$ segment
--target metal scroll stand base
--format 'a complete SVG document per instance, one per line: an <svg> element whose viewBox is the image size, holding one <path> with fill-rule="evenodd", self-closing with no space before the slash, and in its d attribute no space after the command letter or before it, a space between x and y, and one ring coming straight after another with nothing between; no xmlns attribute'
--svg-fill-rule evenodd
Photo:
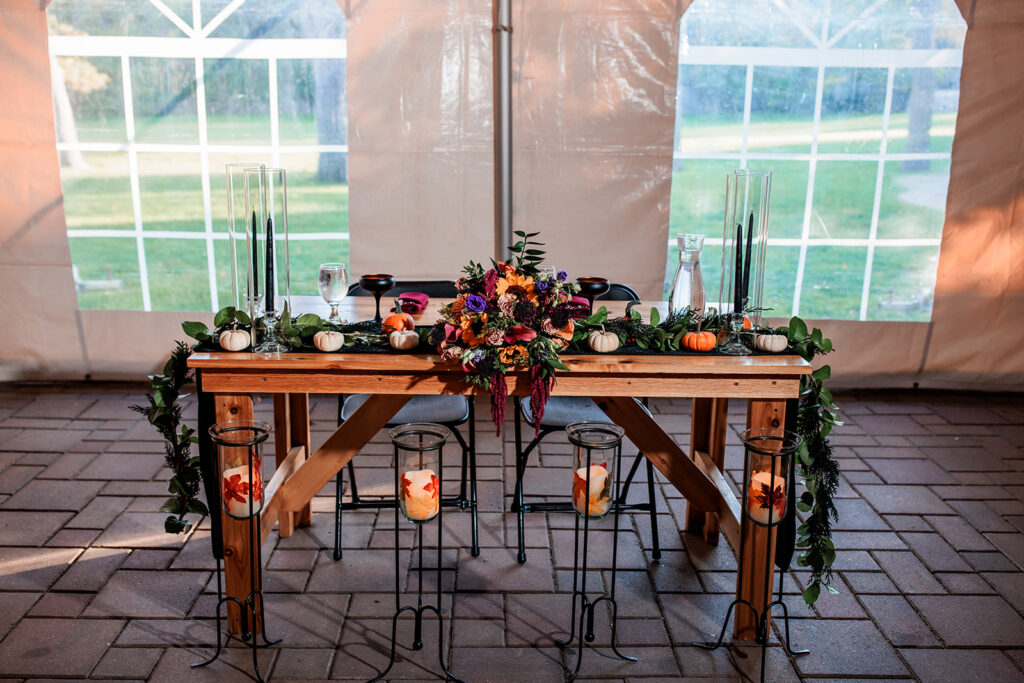
<svg viewBox="0 0 1024 683"><path fill-rule="evenodd" d="M784 572L780 576L778 597L765 605L763 609L759 610L749 601L737 598L731 602L727 610L726 617L717 641L713 644L694 642L694 646L710 651L714 651L722 646L725 634L733 609L738 606L745 606L753 612L758 624L754 641L761 646L761 670L760 681L765 682L767 649L770 632L768 626L767 618L774 606L778 605L782 607L785 636L785 642L779 641L790 656L796 656L808 654L811 650L794 648L791 643L788 609L782 598L783 594Z"/></svg>
<svg viewBox="0 0 1024 683"><path fill-rule="evenodd" d="M222 637L222 624L221 607L229 602L235 604L240 610L242 622L241 640L250 644L254 673L258 683L266 683L259 667L258 656L259 650L280 643L281 639L268 640L266 636L265 619L265 607L262 590L261 533L261 520L258 511L248 518L250 576L250 591L243 601L223 594L222 569L223 561L218 557L216 566L217 584L216 627L217 639L215 652L208 660L190 664L192 668L207 666L217 660L222 653L225 641ZM258 644L255 628L257 609L259 613L259 635L263 642ZM250 452L250 463L253 456ZM250 468L250 482L252 477Z"/></svg>
<svg viewBox="0 0 1024 683"><path fill-rule="evenodd" d="M633 662L638 661L637 657L626 655L619 651L616 643L617 607L615 592L617 569L617 553L620 506L615 503L613 513L613 542L610 592L591 600L587 593L587 564L589 545L589 528L590 516L575 514L573 588L569 637L566 641L554 640L559 647L566 648L578 637L579 643L575 666L567 681L574 682L580 673L584 650L595 640L594 627L594 611L601 602L608 602L612 608L611 625L611 650L620 660ZM615 494L611 501L619 502L619 484L618 475L621 463L621 440L614 452L615 462L614 474L615 480ZM590 492L591 448L586 448L586 463L587 473L585 491ZM580 566L580 528L581 516L583 524L582 570Z"/></svg>

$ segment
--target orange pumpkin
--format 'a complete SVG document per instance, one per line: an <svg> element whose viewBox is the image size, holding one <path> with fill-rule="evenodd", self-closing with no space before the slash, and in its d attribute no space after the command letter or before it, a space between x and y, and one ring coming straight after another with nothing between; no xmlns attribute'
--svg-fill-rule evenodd
<svg viewBox="0 0 1024 683"><path fill-rule="evenodd" d="M395 304L395 311L385 317L382 322L382 333L387 334L397 331L410 331L415 329L414 321L410 315L402 311L400 302L396 299Z"/></svg>
<svg viewBox="0 0 1024 683"><path fill-rule="evenodd" d="M750 329L752 328L752 324L750 319L746 316L744 316L743 321L743 329Z"/></svg>
<svg viewBox="0 0 1024 683"><path fill-rule="evenodd" d="M702 352L709 351L715 348L717 341L716 335L709 331L700 331L696 332L689 332L685 334L682 340L684 348L689 350Z"/></svg>

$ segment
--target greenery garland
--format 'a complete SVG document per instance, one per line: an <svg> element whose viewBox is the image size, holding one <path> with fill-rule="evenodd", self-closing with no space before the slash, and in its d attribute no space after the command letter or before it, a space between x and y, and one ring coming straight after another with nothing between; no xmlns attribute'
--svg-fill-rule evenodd
<svg viewBox="0 0 1024 683"><path fill-rule="evenodd" d="M830 378L831 369L829 365L823 365L812 373L801 378L801 394L797 419L797 431L803 439L795 457L805 489L797 503L797 509L808 514L797 530L797 547L803 551L797 561L799 566L811 568L810 580L803 593L804 601L811 606L817 600L823 586L830 593L838 592L831 585L831 574L836 555L832 537L832 523L839 520L833 498L839 487L839 469L828 437L833 427L843 425L837 419L838 409L829 390L823 383ZM832 352L832 342L816 327L809 334L806 322L794 316L788 326L779 330L787 335L792 350L810 363L817 356Z"/></svg>
<svg viewBox="0 0 1024 683"><path fill-rule="evenodd" d="M187 533L191 528L192 522L184 518L189 512L203 516L209 513L207 507L199 498L201 481L200 460L198 456L191 456L191 445L197 442L194 429L181 424L182 412L181 401L188 394L181 394L181 388L191 380L191 372L187 364L192 349L183 342L179 341L163 369L163 373L150 376L153 392L146 394L147 405L133 404L129 409L144 415L165 439L165 460L172 473L168 487L172 496L166 499L159 510L170 513L163 524L167 533Z"/></svg>

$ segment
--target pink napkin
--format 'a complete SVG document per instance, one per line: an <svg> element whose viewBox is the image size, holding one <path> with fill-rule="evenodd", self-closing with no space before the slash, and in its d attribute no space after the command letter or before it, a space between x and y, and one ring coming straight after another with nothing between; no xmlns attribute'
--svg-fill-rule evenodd
<svg viewBox="0 0 1024 683"><path fill-rule="evenodd" d="M573 295L571 299L571 303L583 306L584 307L590 307L590 302L585 298L577 295Z"/></svg>
<svg viewBox="0 0 1024 683"><path fill-rule="evenodd" d="M404 292L397 297L398 302L404 313L413 314L422 312L426 307L429 301L429 297L425 294L417 292ZM394 312L394 308L391 308L392 312Z"/></svg>

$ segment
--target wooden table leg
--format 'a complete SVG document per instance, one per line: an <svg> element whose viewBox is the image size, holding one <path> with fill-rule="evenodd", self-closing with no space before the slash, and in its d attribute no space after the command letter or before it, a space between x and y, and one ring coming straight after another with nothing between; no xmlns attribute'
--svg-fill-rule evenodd
<svg viewBox="0 0 1024 683"><path fill-rule="evenodd" d="M250 551L249 522L232 518L221 509L222 516L224 555L225 595L242 603L252 590L252 576L250 562ZM253 405L251 397L245 394L215 394L215 417L218 423L230 420L253 420ZM229 633L238 634L243 633L241 612L237 603L228 600L227 607ZM258 633L260 626L259 609L257 609L255 623L248 626Z"/></svg>
<svg viewBox="0 0 1024 683"><path fill-rule="evenodd" d="M301 460L304 461L310 452L310 431L308 394L274 394L275 442L275 456L278 467L284 462L293 447L304 446L304 453ZM312 508L310 503L296 513L283 511L278 520L278 530L280 538L286 538L292 535L296 526L312 526Z"/></svg>
<svg viewBox="0 0 1024 683"><path fill-rule="evenodd" d="M311 445L309 410L309 394L294 394L288 394L289 406L291 442L292 447L297 446L304 446L304 454L303 461L312 452ZM295 514L295 525L301 527L312 526L312 506L310 502Z"/></svg>
<svg viewBox="0 0 1024 683"><path fill-rule="evenodd" d="M691 435L689 455L691 460L696 460L696 451L706 453L719 470L724 472L724 458L728 400L719 398L696 398L692 400ZM685 531L702 536L710 545L718 545L720 524L718 514L701 511L687 503Z"/></svg>
<svg viewBox="0 0 1024 683"><path fill-rule="evenodd" d="M754 525L745 514L741 514L743 546L742 551L743 562L737 573L737 597L748 601L759 609L772 598L774 582L774 542L776 529ZM768 429L780 435L784 430L786 407L785 400L752 399L749 403L747 425L751 429ZM745 640L755 638L757 626L753 613L748 609L740 607L735 613L734 632L735 638Z"/></svg>
<svg viewBox="0 0 1024 683"><path fill-rule="evenodd" d="M274 429L275 459L277 467L280 467L287 457L292 444L289 394L273 394L274 406ZM278 531L279 537L284 538L290 537L293 533L295 524L295 513L284 511L278 516Z"/></svg>

